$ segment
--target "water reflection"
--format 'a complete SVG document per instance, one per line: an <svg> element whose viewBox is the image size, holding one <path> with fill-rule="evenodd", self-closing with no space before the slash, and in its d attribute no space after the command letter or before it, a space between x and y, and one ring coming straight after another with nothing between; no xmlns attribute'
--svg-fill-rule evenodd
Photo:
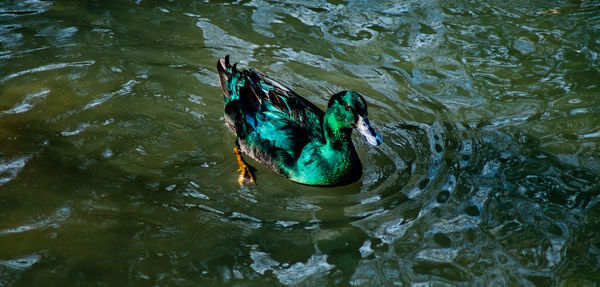
<svg viewBox="0 0 600 287"><path fill-rule="evenodd" d="M152 2L7 1L0 4L0 189L0 247L0 285L30 285L41 280L86 284L221 285L247 284L387 286L392 285L591 285L598 280L600 176L597 84L600 80L597 3L587 1L570 3L438 2L358 2L328 1L308 2L255 0L219 3L190 1ZM216 57L227 55L275 76L323 108L332 93L345 89L359 90L369 102L370 117L385 143L373 150L362 141L355 141L364 166L363 181L343 187L328 189L296 185L258 166L258 184L239 188L234 175L233 138L223 125L222 104L214 67Z"/></svg>

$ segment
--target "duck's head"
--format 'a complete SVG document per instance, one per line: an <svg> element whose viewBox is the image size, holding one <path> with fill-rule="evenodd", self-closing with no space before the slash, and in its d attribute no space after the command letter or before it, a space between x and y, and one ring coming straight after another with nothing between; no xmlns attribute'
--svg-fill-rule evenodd
<svg viewBox="0 0 600 287"><path fill-rule="evenodd" d="M335 120L336 129L337 128L341 130L351 128L356 128L364 137L369 144L376 146L382 143L380 136L375 132L368 119L367 105L362 95L353 91L343 91L332 96L328 104L328 112L331 112Z"/></svg>

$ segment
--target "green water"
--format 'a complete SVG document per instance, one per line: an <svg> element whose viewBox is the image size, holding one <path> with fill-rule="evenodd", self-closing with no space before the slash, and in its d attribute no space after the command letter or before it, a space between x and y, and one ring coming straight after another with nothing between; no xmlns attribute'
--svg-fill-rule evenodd
<svg viewBox="0 0 600 287"><path fill-rule="evenodd" d="M599 286L600 268L600 1L263 1L1 1L0 7L0 286L472 286ZM295 184L252 162L258 170L258 184L241 187L237 184L233 137L224 125L222 99L216 73L216 59L226 54L283 82L322 108L332 93L347 89L359 91L369 102L369 118L385 143L373 149L356 134L354 140L365 169L362 181L344 187L318 188Z"/></svg>

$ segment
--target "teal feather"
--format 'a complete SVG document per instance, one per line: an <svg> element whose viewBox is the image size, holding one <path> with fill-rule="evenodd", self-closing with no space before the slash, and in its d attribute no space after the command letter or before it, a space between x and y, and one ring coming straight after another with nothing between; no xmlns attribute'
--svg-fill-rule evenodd
<svg viewBox="0 0 600 287"><path fill-rule="evenodd" d="M226 124L237 137L237 142L242 152L276 172L296 182L311 185L341 185L357 181L362 175L362 166L351 139L352 128L357 127L371 144L377 145L382 141L368 123L366 102L360 94L352 91L345 91L333 95L325 112L287 87L252 68L238 70L235 64L231 67L228 56L218 60L217 67L224 98Z"/></svg>

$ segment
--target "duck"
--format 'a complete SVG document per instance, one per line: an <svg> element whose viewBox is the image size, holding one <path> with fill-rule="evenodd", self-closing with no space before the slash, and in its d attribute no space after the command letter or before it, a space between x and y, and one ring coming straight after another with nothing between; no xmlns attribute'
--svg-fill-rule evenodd
<svg viewBox="0 0 600 287"><path fill-rule="evenodd" d="M321 186L339 186L357 182L362 176L362 165L351 136L355 128L371 146L379 146L383 141L375 131L368 118L367 103L362 95L357 92L349 90L336 93L331 96L324 111L283 84L253 68L238 69L236 62L232 67L228 55L217 60L217 69L220 85L224 99L224 114L225 124L236 137L234 150L239 166L240 175L238 181L241 186L255 181L255 169L243 161L243 153L262 165L294 182L306 185Z"/></svg>

